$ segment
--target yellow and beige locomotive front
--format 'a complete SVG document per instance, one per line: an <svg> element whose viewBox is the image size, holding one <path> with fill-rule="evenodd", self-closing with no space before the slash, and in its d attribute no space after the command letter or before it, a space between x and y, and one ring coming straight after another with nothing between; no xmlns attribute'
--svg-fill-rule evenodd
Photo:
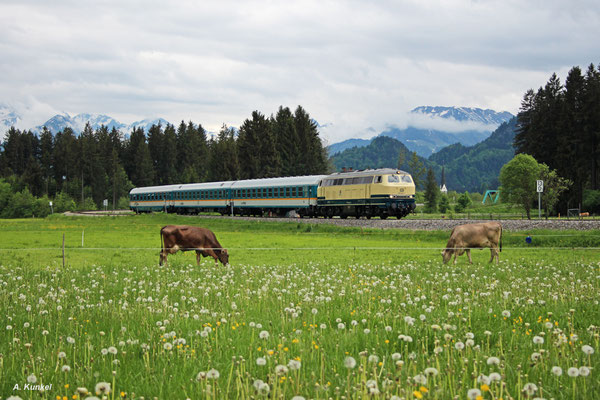
<svg viewBox="0 0 600 400"><path fill-rule="evenodd" d="M369 200L377 198L391 198L414 199L415 191L415 186L410 174L401 170L389 169L375 169L373 170L367 170L337 173L330 175L323 179L318 189L318 198L326 201L330 204L336 203L341 205L348 204L359 204L369 202Z"/></svg>

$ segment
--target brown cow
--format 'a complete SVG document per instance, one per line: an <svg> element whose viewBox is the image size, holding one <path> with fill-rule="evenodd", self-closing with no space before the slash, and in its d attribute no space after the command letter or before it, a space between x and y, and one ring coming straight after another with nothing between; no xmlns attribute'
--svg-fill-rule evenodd
<svg viewBox="0 0 600 400"><path fill-rule="evenodd" d="M196 255L197 263L199 266L201 254L203 257L212 256L215 260L215 265L218 265L217 259L224 265L228 265L228 254L226 249L222 248L214 233L208 229L199 227L180 225L167 225L160 230L161 240L161 249L159 261L160 265L167 261L168 254L175 254L178 250L185 251L196 250Z"/></svg>
<svg viewBox="0 0 600 400"><path fill-rule="evenodd" d="M455 259L466 251L470 263L472 263L470 248L482 248L489 247L491 251L490 263L496 256L496 262L499 263L499 253L502 249L502 227L500 223L496 222L487 222L483 223L468 224L457 226L452 230L451 235L446 247L442 252L443 262L447 263L454 253L454 265L458 261Z"/></svg>

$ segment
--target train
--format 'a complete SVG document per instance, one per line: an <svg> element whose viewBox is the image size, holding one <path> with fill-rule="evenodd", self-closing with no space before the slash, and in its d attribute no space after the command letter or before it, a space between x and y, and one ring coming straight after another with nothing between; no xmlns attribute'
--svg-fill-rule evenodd
<svg viewBox="0 0 600 400"><path fill-rule="evenodd" d="M382 168L377 169L354 170L324 175L316 175L199 183L167 185L135 188L129 192L130 209L136 213L155 212L163 211L168 213L189 214L196 214L204 212L215 212L225 215L254 216L279 216L294 212L300 217L335 217L346 218L350 216L358 218L378 217L384 219L390 217L403 218L415 209L415 185L411 175L407 172L395 169Z"/></svg>

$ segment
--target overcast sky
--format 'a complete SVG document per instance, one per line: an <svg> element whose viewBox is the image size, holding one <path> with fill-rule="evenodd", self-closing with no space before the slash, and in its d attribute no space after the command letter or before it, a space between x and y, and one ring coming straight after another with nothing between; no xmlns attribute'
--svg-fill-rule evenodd
<svg viewBox="0 0 600 400"><path fill-rule="evenodd" d="M27 124L40 124L58 112L107 114L125 123L150 117L162 117L176 124L183 119L201 123L208 130L217 131L223 123L237 127L256 109L269 116L282 104L292 109L301 104L323 127L320 135L330 143L353 137L367 137L389 125L405 126L408 110L421 105L470 106L516 113L525 90L544 85L553 71L563 80L571 66L583 67L600 62L600 6L598 1L511 0L317 1L164 1L0 0L0 102L14 106L26 119Z"/></svg>

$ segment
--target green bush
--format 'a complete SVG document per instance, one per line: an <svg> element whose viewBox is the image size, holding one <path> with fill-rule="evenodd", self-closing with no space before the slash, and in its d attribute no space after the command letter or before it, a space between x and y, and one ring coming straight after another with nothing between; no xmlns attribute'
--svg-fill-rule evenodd
<svg viewBox="0 0 600 400"><path fill-rule="evenodd" d="M68 211L76 211L76 206L75 201L65 192L60 192L55 196L53 208L55 213L62 213Z"/></svg>
<svg viewBox="0 0 600 400"><path fill-rule="evenodd" d="M468 191L466 192L461 195L460 195L454 208L455 212L460 213L464 212L470 205L471 207L472 201Z"/></svg>
<svg viewBox="0 0 600 400"><path fill-rule="evenodd" d="M122 196L124 197L119 198L117 205L117 209L123 210L128 209L129 209L129 198L126 196Z"/></svg>
<svg viewBox="0 0 600 400"><path fill-rule="evenodd" d="M449 200L447 195L442 195L440 199L439 206L439 210L441 213L445 213L450 209L450 205Z"/></svg>
<svg viewBox="0 0 600 400"><path fill-rule="evenodd" d="M600 213L600 190L584 190L583 197L583 210L581 211L596 213Z"/></svg>

